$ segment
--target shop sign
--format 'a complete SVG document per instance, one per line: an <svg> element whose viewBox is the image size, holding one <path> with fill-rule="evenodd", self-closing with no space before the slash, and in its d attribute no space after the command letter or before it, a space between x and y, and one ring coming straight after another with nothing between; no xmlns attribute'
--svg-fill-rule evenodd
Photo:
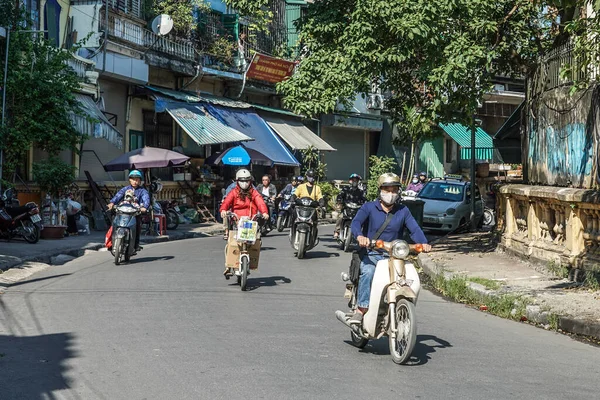
<svg viewBox="0 0 600 400"><path fill-rule="evenodd" d="M278 83L288 78L292 75L295 66L294 62L284 60L257 53L253 58L249 67L246 73L246 77L249 79L253 79L273 83Z"/></svg>

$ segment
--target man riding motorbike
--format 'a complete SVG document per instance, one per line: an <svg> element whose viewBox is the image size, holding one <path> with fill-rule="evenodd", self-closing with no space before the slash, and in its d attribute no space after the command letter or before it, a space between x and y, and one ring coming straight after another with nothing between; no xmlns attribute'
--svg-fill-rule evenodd
<svg viewBox="0 0 600 400"><path fill-rule="evenodd" d="M269 200L266 204L268 208L268 212L271 219L274 212L275 201L277 194L277 190L274 184L271 183L271 179L270 175L263 175L261 182L255 189L263 196L263 200L266 196Z"/></svg>
<svg viewBox="0 0 600 400"><path fill-rule="evenodd" d="M407 207L396 203L399 197L400 179L395 173L384 173L378 179L379 195L377 200L366 203L360 208L351 225L352 234L356 237L360 247L365 248L369 246L372 239L379 239L388 242L403 238L404 227L408 227L412 239L417 243L423 243L423 252L429 252L432 246L427 243L426 237ZM361 250L359 254L361 260L358 287L358 295L357 310L348 322L355 324L360 324L364 313L369 309L371 286L377 262L389 255L380 252Z"/></svg>
<svg viewBox="0 0 600 400"><path fill-rule="evenodd" d="M112 198L107 206L110 211L115 205L119 203L124 199L126 192L130 190L133 191L135 197L139 203L141 212L143 213L147 211L150 205L150 197L148 191L142 187L142 178L143 176L141 172L137 170L132 170L129 174L129 181L130 185L124 187ZM135 250L134 255L143 248L139 244L140 240L141 222L142 224L141 218L137 218L136 221L137 226L134 246L135 244Z"/></svg>
<svg viewBox="0 0 600 400"><path fill-rule="evenodd" d="M260 193L251 186L252 177L250 172L246 169L240 169L236 174L236 178L237 186L227 195L220 208L221 217L226 221L228 211L231 211L239 217L253 217L256 213L260 213L265 219L269 218L268 209ZM232 274L230 268L225 268L224 275Z"/></svg>
<svg viewBox="0 0 600 400"><path fill-rule="evenodd" d="M352 202L361 205L366 202L365 194L363 190L358 187L362 179L360 175L354 173L350 175L349 179L350 187L344 187L338 195L336 200L338 205L342 205L347 202ZM341 211L336 222L334 233L334 239L338 239L340 232L343 219L344 215Z"/></svg>
<svg viewBox="0 0 600 400"><path fill-rule="evenodd" d="M309 197L314 200L319 202L320 207L324 207L325 205L324 200L320 186L315 184L315 172L311 169L306 172L306 183L301 184L297 187L295 192L292 197L293 203L298 198Z"/></svg>
<svg viewBox="0 0 600 400"><path fill-rule="evenodd" d="M299 177L292 177L292 182L286 185L284 189L281 190L277 197L281 198L285 196L286 195L290 195L294 194L294 193L301 181L300 181Z"/></svg>

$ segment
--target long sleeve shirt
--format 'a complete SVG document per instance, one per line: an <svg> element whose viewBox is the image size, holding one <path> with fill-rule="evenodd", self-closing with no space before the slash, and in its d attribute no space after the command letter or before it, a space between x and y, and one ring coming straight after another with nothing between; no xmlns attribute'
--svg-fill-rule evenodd
<svg viewBox="0 0 600 400"><path fill-rule="evenodd" d="M268 214L268 209L260 193L252 187L247 195L242 199L240 196L240 188L236 187L227 195L220 208L220 212L225 211L231 211L240 217L244 216L251 217L257 213Z"/></svg>
<svg viewBox="0 0 600 400"><path fill-rule="evenodd" d="M344 187L337 197L337 202L340 203L349 202L353 202L359 204L363 204L366 200L364 191L357 187Z"/></svg>
<svg viewBox="0 0 600 400"><path fill-rule="evenodd" d="M141 207L148 209L150 205L150 197L148 192L146 189L139 187L135 190L131 185L127 185L129 186L124 187L118 191L114 197L110 201L110 203L117 204L122 201L124 197L127 190L132 190L137 200Z"/></svg>
<svg viewBox="0 0 600 400"><path fill-rule="evenodd" d="M411 237L415 243L428 243L426 237L407 207L402 205L396 204L391 212L395 215L394 216L378 239L385 241L391 241L403 238L404 228L408 228ZM352 234L356 237L364 236L372 240L376 233L383 224L387 216L379 200L375 200L364 204L358 211L352 222L351 227Z"/></svg>
<svg viewBox="0 0 600 400"><path fill-rule="evenodd" d="M312 185L312 191L309 192L308 184L306 183L305 183L298 186L294 194L297 198L309 197L314 200L318 201L324 198L323 197L320 187L317 185Z"/></svg>

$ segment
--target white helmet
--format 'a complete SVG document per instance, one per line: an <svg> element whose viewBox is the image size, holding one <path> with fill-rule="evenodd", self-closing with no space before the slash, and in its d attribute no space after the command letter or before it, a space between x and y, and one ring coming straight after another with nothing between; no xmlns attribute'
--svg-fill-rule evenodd
<svg viewBox="0 0 600 400"><path fill-rule="evenodd" d="M236 176L236 181L248 181L252 180L252 176L250 172L246 169L241 169L237 171Z"/></svg>

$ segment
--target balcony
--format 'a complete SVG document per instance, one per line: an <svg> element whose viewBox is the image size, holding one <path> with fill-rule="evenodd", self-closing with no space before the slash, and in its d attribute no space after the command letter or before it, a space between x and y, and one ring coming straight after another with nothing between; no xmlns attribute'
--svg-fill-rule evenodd
<svg viewBox="0 0 600 400"><path fill-rule="evenodd" d="M161 53L176 57L185 61L195 61L195 50L192 43L184 40L174 40L165 38L155 34L151 31L144 28L142 24L135 21L124 16L114 14L111 12L108 17L108 25L107 29L104 14L101 13L100 29L107 30L109 39L135 47L143 51L147 50Z"/></svg>
<svg viewBox="0 0 600 400"><path fill-rule="evenodd" d="M85 83L96 84L97 75L94 71L94 61L75 55L67 61L67 64L74 70L78 77L82 79Z"/></svg>

